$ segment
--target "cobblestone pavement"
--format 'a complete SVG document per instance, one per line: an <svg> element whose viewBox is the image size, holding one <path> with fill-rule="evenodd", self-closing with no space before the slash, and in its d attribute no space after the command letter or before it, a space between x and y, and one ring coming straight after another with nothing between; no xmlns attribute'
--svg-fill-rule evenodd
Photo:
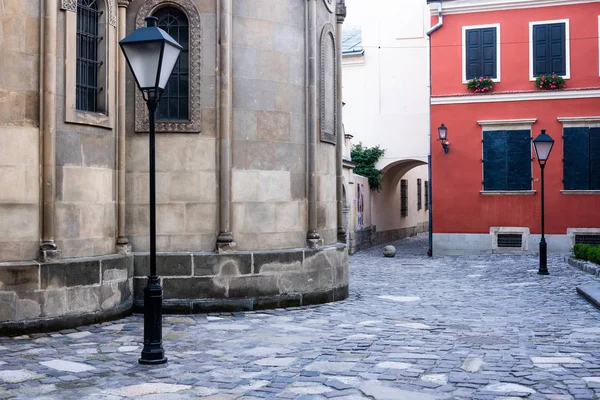
<svg viewBox="0 0 600 400"><path fill-rule="evenodd" d="M516 256L449 257L429 259L423 255L427 237L420 236L397 242L397 258L382 258L382 246L351 256L351 288L349 300L326 305L256 312L164 317L164 346L170 362L163 366L138 366L143 318L137 315L114 322L49 334L0 338L0 398L39 399L180 399L197 398L241 400L270 398L311 400L334 398L339 400L372 399L382 400L477 399L594 399L600 396L600 313L575 294L575 285L597 282L596 278L567 265L558 254L549 259L550 276L538 276L536 257Z"/></svg>

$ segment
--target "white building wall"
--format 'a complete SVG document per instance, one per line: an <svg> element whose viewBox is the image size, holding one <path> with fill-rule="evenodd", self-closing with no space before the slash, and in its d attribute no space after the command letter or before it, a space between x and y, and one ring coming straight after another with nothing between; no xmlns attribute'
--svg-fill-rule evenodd
<svg viewBox="0 0 600 400"><path fill-rule="evenodd" d="M376 167L382 168L398 160L410 159L427 162L429 125L429 65L428 41L425 33L429 26L430 16L428 7L423 0L378 0L375 4L362 0L347 0L348 12L345 26L361 26L364 51L364 59L345 56L343 74L343 100L346 104L343 115L346 132L354 136L353 143L361 142L368 147L379 145L387 151Z"/></svg>
<svg viewBox="0 0 600 400"><path fill-rule="evenodd" d="M430 25L430 12L424 0L379 0L375 2L360 0L346 0L348 12L344 27L361 27L364 56L345 56L343 62L343 100L346 104L343 111L345 133L353 136L352 143L356 144L360 142L367 147L379 146L385 150L385 156L377 163L377 168L388 170L389 176L384 176L384 190L372 194L371 221L379 235L373 241L390 240L427 228L428 215L424 204L422 210L417 210L416 181L420 178L424 184L428 179L428 168L421 163L426 163L429 150L429 58L428 39L425 33ZM400 179L409 179L409 217L400 217ZM409 170L390 166L406 160L414 160L416 168ZM404 176L391 176L394 174L404 174Z"/></svg>

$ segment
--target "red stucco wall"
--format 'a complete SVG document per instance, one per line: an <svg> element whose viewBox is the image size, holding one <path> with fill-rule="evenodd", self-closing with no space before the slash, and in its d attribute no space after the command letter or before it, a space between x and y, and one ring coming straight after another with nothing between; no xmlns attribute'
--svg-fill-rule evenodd
<svg viewBox="0 0 600 400"><path fill-rule="evenodd" d="M600 98L584 99L574 99L431 105L433 233L489 233L490 226L512 226L529 227L534 234L540 232L540 170L537 160L532 160L533 189L536 195L524 196L485 196L481 194L483 177L482 162L482 129L477 120L538 119L532 127L532 137L537 136L544 128L556 141L546 168L546 234L565 234L568 227L600 227L600 195L563 195L562 126L556 117L600 116ZM570 55L571 79L567 81L567 89L600 87L599 66L598 17L600 13L600 2L566 6L510 10L479 13L445 15L444 26L433 34L431 40L432 96L467 94L466 85L462 84L462 26L493 24L500 23L501 51L501 81L495 85L494 93L521 91L537 92L529 78L529 21L570 19ZM443 122L448 128L450 154L444 154L442 147L437 141L437 128ZM432 24L437 23L437 17L432 17Z"/></svg>

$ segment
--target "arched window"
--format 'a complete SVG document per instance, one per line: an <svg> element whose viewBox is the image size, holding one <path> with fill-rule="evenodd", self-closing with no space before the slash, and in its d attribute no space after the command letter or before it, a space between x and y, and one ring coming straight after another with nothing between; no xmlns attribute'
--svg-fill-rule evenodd
<svg viewBox="0 0 600 400"><path fill-rule="evenodd" d="M99 10L97 0L77 0L77 17L76 80L76 109L95 112L99 111L99 106L98 95L103 89L99 84L99 70L102 65L99 55L99 44L103 39L100 33L100 26L99 22L102 11Z"/></svg>
<svg viewBox="0 0 600 400"><path fill-rule="evenodd" d="M177 8L171 7L165 7L156 11L153 15L159 19L158 26L174 38L183 48L159 103L157 114L157 120L189 120L189 31L188 20L185 14Z"/></svg>

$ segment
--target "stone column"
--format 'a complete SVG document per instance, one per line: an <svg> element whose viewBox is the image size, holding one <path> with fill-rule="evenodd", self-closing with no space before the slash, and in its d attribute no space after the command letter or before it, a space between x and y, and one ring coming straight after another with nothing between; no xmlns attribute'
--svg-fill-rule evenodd
<svg viewBox="0 0 600 400"><path fill-rule="evenodd" d="M43 39L41 49L41 65L40 94L41 102L40 121L42 140L42 152L41 156L42 166L42 230L40 252L40 260L47 261L58 258L59 254L55 241L56 189L56 95L57 59L57 15L58 7L57 0L44 0L43 5L43 14L41 30Z"/></svg>
<svg viewBox="0 0 600 400"><path fill-rule="evenodd" d="M232 0L220 0L218 12L219 24L218 40L219 48L219 63L218 67L219 83L218 89L219 93L219 126L220 148L220 181L219 185L220 193L220 231L217 238L217 252L234 252L236 248L231 229L231 176L232 154L231 144L232 140L232 26L233 22L232 15Z"/></svg>
<svg viewBox="0 0 600 400"><path fill-rule="evenodd" d="M317 35L316 21L317 17L317 0L308 0L307 6L308 8L308 41L307 45L308 53L307 58L308 80L307 84L308 96L308 103L307 112L308 116L307 131L308 161L308 222L307 243L308 247L313 248L318 247L321 243L320 235L317 231L317 170L316 166L317 146L318 101L317 100L317 44L318 40Z"/></svg>
<svg viewBox="0 0 600 400"><path fill-rule="evenodd" d="M117 76L117 112L118 116L117 125L117 152L116 156L117 160L117 199L118 203L117 210L117 251L123 254L127 254L131 252L131 247L126 236L125 227L125 216L126 208L125 191L126 173L125 169L126 155L126 77L127 67L125 58L121 51L117 49L118 53ZM126 36L126 10L131 0L118 0L118 41Z"/></svg>
<svg viewBox="0 0 600 400"><path fill-rule="evenodd" d="M346 14L346 9L345 0L338 0L336 7L336 45L337 89L337 115L336 138L336 191L337 213L337 240L342 243L346 243L346 234L344 221L343 198L343 167L342 163L344 143L343 133L342 108L343 108L342 95L342 29Z"/></svg>

